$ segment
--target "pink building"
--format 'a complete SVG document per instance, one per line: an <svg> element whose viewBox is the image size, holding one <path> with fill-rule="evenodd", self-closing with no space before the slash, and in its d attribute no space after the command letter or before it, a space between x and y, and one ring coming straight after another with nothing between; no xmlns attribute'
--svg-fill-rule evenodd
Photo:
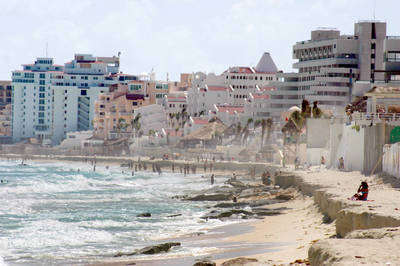
<svg viewBox="0 0 400 266"><path fill-rule="evenodd" d="M134 133L133 122L135 115L135 110L142 106L146 106L149 102L141 90L132 89L132 86L136 86L143 84L144 82L135 81L127 85L123 85L119 84L112 87L111 92L100 94L98 99L95 104L95 116L93 121L94 125L94 135L97 137L105 140L110 139L114 139L126 137L130 137Z"/></svg>

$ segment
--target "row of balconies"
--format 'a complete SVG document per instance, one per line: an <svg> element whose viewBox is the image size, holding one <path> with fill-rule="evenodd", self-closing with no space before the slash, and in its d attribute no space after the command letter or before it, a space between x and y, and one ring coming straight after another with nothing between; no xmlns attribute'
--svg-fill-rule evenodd
<svg viewBox="0 0 400 266"><path fill-rule="evenodd" d="M294 68L309 67L322 66L326 66L336 64L357 64L358 62L358 60L357 59L349 58L325 58L327 59L322 59L312 60L294 63L293 66Z"/></svg>

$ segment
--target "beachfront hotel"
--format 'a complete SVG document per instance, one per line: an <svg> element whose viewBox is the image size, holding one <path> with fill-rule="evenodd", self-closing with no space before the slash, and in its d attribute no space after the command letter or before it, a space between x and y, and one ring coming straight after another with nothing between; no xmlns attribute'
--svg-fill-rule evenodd
<svg viewBox="0 0 400 266"><path fill-rule="evenodd" d="M202 111L206 113L210 110L214 108L214 105L220 106L224 105L233 106L245 106L250 93L258 93L269 89L272 83L277 81L276 77L278 70L270 54L266 51L261 57L258 63L255 67L243 66L238 66L230 67L220 75L211 74L205 74L201 72L195 73L192 80L192 86L189 91L188 100L188 110L191 115L196 116Z"/></svg>
<svg viewBox="0 0 400 266"><path fill-rule="evenodd" d="M53 58L39 58L32 64L23 65L23 70L16 70L12 72L13 99L12 104L12 134L14 142L30 138L35 138L45 144L57 144L66 137L67 132L88 130L93 128L92 121L94 117L94 104L100 93L108 92L110 84L126 84L131 80L136 80L137 76L119 74L119 57L95 57L89 54L76 54L73 60L63 66L54 64Z"/></svg>
<svg viewBox="0 0 400 266"><path fill-rule="evenodd" d="M354 35L341 35L339 30L327 28L320 28L311 32L311 40L297 42L293 47L293 59L299 60L292 66L299 71L295 73L277 73L280 82L273 84L278 88L271 93L271 112L276 116L294 105L300 105L303 98L312 102L317 101L322 108L339 112L344 110L344 106L350 102L352 97L355 83L369 83L385 79L384 71L393 68L393 64L397 64L397 55L400 48L400 39L386 36L386 22L376 21L360 21L354 24Z"/></svg>

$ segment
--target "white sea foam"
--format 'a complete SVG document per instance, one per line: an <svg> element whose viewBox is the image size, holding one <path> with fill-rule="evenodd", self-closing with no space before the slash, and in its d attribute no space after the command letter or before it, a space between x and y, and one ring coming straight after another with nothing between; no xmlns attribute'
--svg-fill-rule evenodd
<svg viewBox="0 0 400 266"><path fill-rule="evenodd" d="M5 261L10 260L23 263L43 264L44 261L73 260L114 253L118 251L129 251L135 246L139 247L148 242L205 230L228 223L217 219L206 222L199 218L207 212L203 203L197 202L185 202L171 199L172 196L188 191L209 188L208 181L197 176L189 176L184 178L182 174L165 174L160 175L152 173L136 172L134 177L128 172L123 174L120 168L112 166L108 169L98 166L94 174L91 165L84 163L34 163L28 162L29 166L18 166L19 162L7 161L0 162L0 172L6 173L9 183L1 187L0 194L2 201L0 208L0 247L3 252L1 255ZM179 252L187 254L203 254L207 249L192 250L179 249ZM152 212L152 218L140 218L136 216L143 212ZM166 217L178 213L183 215L176 217Z"/></svg>

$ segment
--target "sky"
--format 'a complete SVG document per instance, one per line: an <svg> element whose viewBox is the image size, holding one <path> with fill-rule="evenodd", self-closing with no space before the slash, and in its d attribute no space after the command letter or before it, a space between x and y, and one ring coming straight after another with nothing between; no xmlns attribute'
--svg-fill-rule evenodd
<svg viewBox="0 0 400 266"><path fill-rule="evenodd" d="M339 29L343 34L353 34L355 21L373 19L375 10L376 19L386 21L388 35L400 35L399 0L111 0L0 0L0 80L11 80L11 71L21 69L21 65L33 63L35 59L46 55L46 43L48 56L55 58L55 63L62 65L72 59L75 53L88 53L98 56L113 56L121 52L121 72L132 74L139 74L154 69L157 79L166 79L168 72L170 80L179 80L179 73L190 73L198 71L220 73L232 66L255 66L263 53L269 51L279 70L293 71L292 46L298 41L310 39L310 31L320 27L331 27Z"/></svg>

